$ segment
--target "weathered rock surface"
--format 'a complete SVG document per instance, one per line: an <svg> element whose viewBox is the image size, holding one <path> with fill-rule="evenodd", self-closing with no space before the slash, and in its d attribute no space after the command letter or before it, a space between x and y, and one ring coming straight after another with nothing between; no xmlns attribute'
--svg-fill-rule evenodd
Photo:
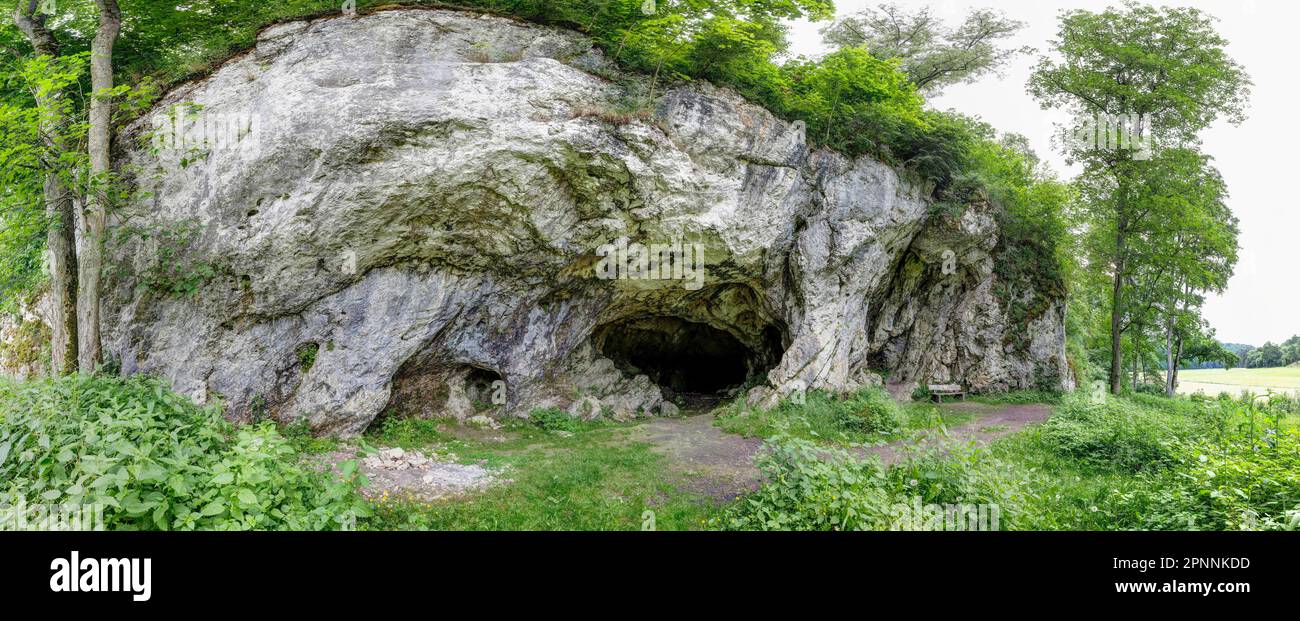
<svg viewBox="0 0 1300 621"><path fill-rule="evenodd" d="M994 252L999 236L992 206L972 205L957 220L931 217L928 191L878 161L809 149L802 125L785 122L731 92L700 83L663 90L650 113L626 113L638 78L613 83L614 67L580 34L494 17L438 10L400 10L279 25L263 32L255 49L168 96L151 119L192 101L206 118L240 119L247 136L208 149L129 147L130 171L146 197L121 211L118 230L146 231L115 248L117 264L105 310L106 350L125 373L157 373L200 400L220 396L234 416L307 417L316 431L348 435L360 432L383 412L424 416L522 415L539 406L617 417L676 412L673 394L736 388L711 385L709 373L764 382L774 394L802 387L850 391L888 371L891 379L961 381L977 392L1067 382L1061 303L1052 304L1023 325L1011 325L995 293ZM683 244L668 278L607 278L606 252L620 244ZM129 129L123 143L141 144L152 120Z"/></svg>

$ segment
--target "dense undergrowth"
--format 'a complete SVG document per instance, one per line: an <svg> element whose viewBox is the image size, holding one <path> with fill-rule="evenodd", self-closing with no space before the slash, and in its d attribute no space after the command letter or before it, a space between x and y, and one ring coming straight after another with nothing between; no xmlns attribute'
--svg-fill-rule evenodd
<svg viewBox="0 0 1300 621"><path fill-rule="evenodd" d="M900 521L901 507L934 506L937 514L967 507L997 505L1000 529L1033 530L1153 530L1294 529L1300 526L1300 429L1287 399L1173 399L1140 395L1094 402L1083 394L1070 394L1061 401L1056 415L1043 425L998 441L988 448L953 447L945 453L920 454L888 470L875 461L858 459L841 449L814 444L803 438L779 437L771 441L760 465L767 481L758 492L734 504L712 519L712 527L733 529L912 529L917 523ZM953 522L941 520L918 527L952 529Z"/></svg>
<svg viewBox="0 0 1300 621"><path fill-rule="evenodd" d="M114 530L318 530L350 528L370 514L370 506L353 491L358 482L355 462L343 465L343 478L318 472L299 464L299 451L271 423L234 427L222 417L219 406L201 407L163 387L160 381L140 376L129 378L73 376L18 384L0 378L0 505L8 507L102 507L102 526Z"/></svg>
<svg viewBox="0 0 1300 621"><path fill-rule="evenodd" d="M1055 417L986 446L915 447L897 466L885 467L852 451L859 441L886 437L849 423L856 436L842 430L844 417L861 417L893 432L939 426L925 421L935 406L920 404L902 409L869 390L840 399L810 392L804 404L785 403L740 426L737 414L721 412L718 425L769 437L759 463L765 482L758 491L721 506L691 487L691 472L674 472L659 453L635 435L636 424L559 421L558 415L518 423L500 431L461 432L444 421L393 419L376 426L360 444L436 450L464 463L479 463L499 473L508 482L468 497L432 502L388 498L372 503L358 495L355 464L342 464L343 477L304 465L311 454L340 449L336 441L310 438L299 426L279 429L268 423L231 426L215 406L199 407L150 378L71 377L22 383L0 381L0 506L104 505L104 525L111 529L333 529L352 527L395 529L620 529L700 529L786 530L954 528L945 516L997 506L995 528L1021 530L1154 530L1293 529L1300 525L1300 412L1295 401L1278 398L1168 398L1138 394L1096 402L1081 393L1060 396ZM937 521L899 520L920 507L933 508ZM1025 402L1032 392L1007 398Z"/></svg>
<svg viewBox="0 0 1300 621"><path fill-rule="evenodd" d="M818 441L823 441L843 444L868 443L895 437L908 425L928 426L932 421L928 411L915 417L905 415L902 408L881 388L867 388L849 395L837 396L819 390L809 391L798 400L785 399L772 409L746 408L742 398L717 410L718 426L726 431L752 437L771 437L778 434Z"/></svg>

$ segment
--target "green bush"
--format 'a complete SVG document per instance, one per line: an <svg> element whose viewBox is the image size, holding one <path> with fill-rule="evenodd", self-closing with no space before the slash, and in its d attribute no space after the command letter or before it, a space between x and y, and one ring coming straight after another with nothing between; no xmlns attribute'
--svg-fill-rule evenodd
<svg viewBox="0 0 1300 621"><path fill-rule="evenodd" d="M1300 529L1300 433L1277 402L1249 401L1222 399L1204 406L1213 422L1213 433L1179 442L1174 445L1179 466L1176 478L1170 481L1170 487L1178 490L1180 498L1192 500L1177 504L1184 511L1183 516L1192 516L1189 526L1197 528L1231 529Z"/></svg>
<svg viewBox="0 0 1300 621"><path fill-rule="evenodd" d="M1179 458L1182 465L1177 478L1170 481L1171 493L1179 493L1182 502L1168 504L1163 513L1171 513L1174 506L1183 509L1182 518L1193 517L1185 524L1171 518L1174 527L1204 529L1296 529L1300 526L1300 439L1294 431L1285 430L1271 437L1272 445L1251 447L1250 442L1238 441L1220 444L1209 442L1192 442L1179 445Z"/></svg>
<svg viewBox="0 0 1300 621"><path fill-rule="evenodd" d="M917 453L889 468L888 477L893 492L903 496L918 496L926 503L949 503L966 502L977 496L979 453L959 445L943 451L936 449L915 449Z"/></svg>
<svg viewBox="0 0 1300 621"><path fill-rule="evenodd" d="M718 411L718 424L724 430L749 436L771 437L782 434L822 441L832 441L841 443L874 442L898 430L901 424L901 409L882 388L870 387L848 395L835 395L819 390L809 391L798 398L786 398L771 410L748 409L740 399Z"/></svg>
<svg viewBox="0 0 1300 621"><path fill-rule="evenodd" d="M0 503L12 505L103 505L106 529L318 530L339 528L369 514L369 506L356 492L356 462L344 462L342 479L299 466L297 450L269 423L235 429L222 417L218 406L200 407L165 388L158 380L140 376L129 378L72 376L20 384L0 380Z"/></svg>
<svg viewBox="0 0 1300 621"><path fill-rule="evenodd" d="M1075 393L1063 400L1056 415L1044 425L1043 439L1059 452L1099 467L1136 471L1161 468L1176 461L1173 445L1178 440L1192 436L1204 428L1204 420L1144 405L1127 399L1111 398L1095 403L1082 393Z"/></svg>
<svg viewBox="0 0 1300 621"><path fill-rule="evenodd" d="M972 398L978 402L990 404L1011 404L1015 405L1036 404L1055 404L1060 402L1062 398L1062 393L1049 390L1028 389L1024 390L1018 390L1002 393L981 394Z"/></svg>
<svg viewBox="0 0 1300 621"><path fill-rule="evenodd" d="M842 450L825 448L801 439L781 439L766 443L764 452L757 461L765 482L758 491L739 500L710 523L715 528L734 530L883 530L889 527L889 496L885 489L885 477L877 462L860 460Z"/></svg>
<svg viewBox="0 0 1300 621"><path fill-rule="evenodd" d="M827 448L805 440L781 437L768 441L758 462L764 482L760 489L729 506L710 524L716 528L739 530L877 530L926 528L924 518L900 509L918 506L952 508L959 506L997 505L999 512L1016 512L1021 502L1014 482L1001 475L1005 465L987 460L984 452L963 446L931 447L885 470L875 458L862 458L842 449Z"/></svg>
<svg viewBox="0 0 1300 621"><path fill-rule="evenodd" d="M547 431L556 431L573 433L581 430L584 426L583 421L565 411L555 408L540 408L530 411L529 417L533 424Z"/></svg>
<svg viewBox="0 0 1300 621"><path fill-rule="evenodd" d="M900 425L900 407L883 389L874 387L861 390L834 405L834 419L837 426L844 431L863 433L888 433L897 430Z"/></svg>

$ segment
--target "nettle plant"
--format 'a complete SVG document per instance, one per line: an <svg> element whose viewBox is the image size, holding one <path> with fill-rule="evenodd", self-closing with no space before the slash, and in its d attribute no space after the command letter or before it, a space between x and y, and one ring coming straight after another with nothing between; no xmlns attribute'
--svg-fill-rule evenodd
<svg viewBox="0 0 1300 621"><path fill-rule="evenodd" d="M269 423L234 427L222 417L219 405L201 407L165 388L159 380L143 377L72 376L23 384L0 382L0 505L102 506L105 528L127 530L327 530L352 528L358 519L370 516L370 506L355 490L364 483L353 460L340 465L338 474L317 471L299 464L296 448Z"/></svg>

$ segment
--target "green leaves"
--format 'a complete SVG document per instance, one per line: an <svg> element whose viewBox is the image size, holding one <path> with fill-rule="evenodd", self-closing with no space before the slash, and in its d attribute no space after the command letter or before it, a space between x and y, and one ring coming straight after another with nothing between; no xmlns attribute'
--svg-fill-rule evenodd
<svg viewBox="0 0 1300 621"><path fill-rule="evenodd" d="M236 429L224 420L217 407L201 408L166 389L159 381L142 376L130 378L72 376L20 384L0 379L0 495L0 504L61 502L104 505L106 527L126 529L337 529L340 514L362 515L365 503L355 492L357 476L355 461L340 481L298 465L298 454L271 424Z"/></svg>
<svg viewBox="0 0 1300 621"><path fill-rule="evenodd" d="M882 469L876 461L860 459L843 450L824 447L805 440L790 438L777 438L766 443L764 452L757 462L764 476L765 483L759 490L730 507L723 517L714 520L713 527L738 530L882 530L888 528L890 499Z"/></svg>
<svg viewBox="0 0 1300 621"><path fill-rule="evenodd" d="M215 516L219 515L225 511L225 502L219 499L211 502L203 506L200 513L204 516Z"/></svg>

